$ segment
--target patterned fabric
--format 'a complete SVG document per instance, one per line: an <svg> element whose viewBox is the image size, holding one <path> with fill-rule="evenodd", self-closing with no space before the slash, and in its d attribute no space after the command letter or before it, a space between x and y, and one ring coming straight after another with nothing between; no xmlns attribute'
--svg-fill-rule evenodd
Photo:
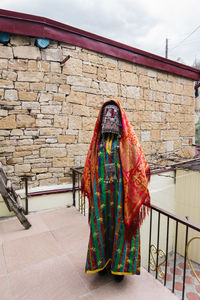
<svg viewBox="0 0 200 300"><path fill-rule="evenodd" d="M82 179L82 186L81 188L83 196L88 198L89 202L89 223L91 216L91 208L94 203L94 191L93 191L98 158L98 147L101 136L101 126L102 110L105 105L110 102L110 103L114 102L119 107L122 121L121 139L119 144L120 150L120 156L122 168L123 186L123 198L124 220L126 239L130 241L142 223L150 206L150 198L148 188L148 183L150 176L150 170L140 145L132 127L128 120L124 111L119 102L114 100L110 100L105 102L100 111L95 127L93 136L87 156Z"/></svg>
<svg viewBox="0 0 200 300"><path fill-rule="evenodd" d="M111 133L106 140L106 145L100 140L98 151L98 164L95 175L93 191L94 191L94 199L91 208L90 231L90 235L86 265L86 273L94 273L104 269L109 262L110 264L111 273L119 275L125 274L140 274L140 236L139 229L130 242L125 239L125 230L123 208L123 195L122 191L123 187L123 180L118 148L117 147L119 142ZM116 170L116 180L110 177L110 181L106 186L105 179L105 163L114 163Z"/></svg>
<svg viewBox="0 0 200 300"><path fill-rule="evenodd" d="M118 135L120 135L121 127L121 120L120 111L117 105L112 104L114 105L108 105L104 106L104 108L102 114L101 130L103 134L106 133L114 133Z"/></svg>

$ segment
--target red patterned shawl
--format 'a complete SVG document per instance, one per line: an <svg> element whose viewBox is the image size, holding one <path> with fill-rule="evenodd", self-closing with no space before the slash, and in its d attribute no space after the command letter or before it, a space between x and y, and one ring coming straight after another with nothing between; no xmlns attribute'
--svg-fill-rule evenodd
<svg viewBox="0 0 200 300"><path fill-rule="evenodd" d="M123 180L124 206L124 218L126 235L127 239L131 239L136 231L142 223L150 206L150 197L148 189L148 184L150 177L150 170L141 147L130 123L129 122L123 109L119 102L114 100L109 100L103 104L96 122L93 136L87 156L83 173L81 189L83 196L88 198L89 202L89 222L90 220L90 209L93 198L93 190L94 178L96 170L98 155L98 146L101 134L101 118L103 107L110 101L114 102L120 109L122 121L122 137L120 140L120 156L122 168Z"/></svg>

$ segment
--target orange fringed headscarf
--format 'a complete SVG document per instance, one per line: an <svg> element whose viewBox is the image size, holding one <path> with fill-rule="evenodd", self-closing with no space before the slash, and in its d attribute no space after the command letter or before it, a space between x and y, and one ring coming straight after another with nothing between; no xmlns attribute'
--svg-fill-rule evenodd
<svg viewBox="0 0 200 300"><path fill-rule="evenodd" d="M89 223L90 219L91 204L93 200L93 188L94 180L98 158L98 149L101 133L101 120L103 107L109 102L113 102L120 108L122 123L122 129L120 143L120 156L122 168L123 180L124 208L124 217L126 238L129 240L133 237L133 235L142 223L150 206L150 197L148 189L148 183L150 179L150 170L143 152L133 129L127 118L123 109L119 102L115 100L109 100L103 104L98 116L95 127L93 136L87 156L83 173L82 180L81 191L83 196L88 198L89 202Z"/></svg>

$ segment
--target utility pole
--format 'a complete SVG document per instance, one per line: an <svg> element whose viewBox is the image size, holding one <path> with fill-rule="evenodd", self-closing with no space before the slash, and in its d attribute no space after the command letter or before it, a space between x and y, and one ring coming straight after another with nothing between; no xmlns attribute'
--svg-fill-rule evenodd
<svg viewBox="0 0 200 300"><path fill-rule="evenodd" d="M166 38L166 42L165 53L165 58L168 58L168 38Z"/></svg>

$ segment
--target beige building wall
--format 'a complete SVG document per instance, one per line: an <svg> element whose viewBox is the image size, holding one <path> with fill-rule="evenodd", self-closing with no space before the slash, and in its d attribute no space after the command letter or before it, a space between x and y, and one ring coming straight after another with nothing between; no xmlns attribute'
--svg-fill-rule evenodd
<svg viewBox="0 0 200 300"><path fill-rule="evenodd" d="M141 142L145 154L149 161L155 162L157 155L175 151L180 155L187 157L193 156L193 150L189 145L189 140L194 137L194 98L193 81L179 76L138 65L74 46L52 41L47 49L41 50L34 45L36 39L23 36L12 35L8 46L0 46L0 159L3 163L5 170L18 190L23 187L19 176L26 175L31 175L30 185L34 187L66 184L71 182L70 167L83 165L92 135L99 109L103 102L111 98L118 99L122 104ZM70 54L70 59L63 64L61 62Z"/></svg>
<svg viewBox="0 0 200 300"><path fill-rule="evenodd" d="M187 170L177 170L176 191L176 215L185 220L187 216L189 222L195 225L200 226L200 172L191 171ZM200 263L200 239L196 239L192 241L189 247L189 257L194 261ZM185 226L181 225L179 229L178 246L177 251L182 255L184 255L185 247ZM188 237L188 241L194 237L200 237L200 232L189 229Z"/></svg>
<svg viewBox="0 0 200 300"><path fill-rule="evenodd" d="M200 97L199 95L196 99L195 97L195 124L199 122L200 120Z"/></svg>

